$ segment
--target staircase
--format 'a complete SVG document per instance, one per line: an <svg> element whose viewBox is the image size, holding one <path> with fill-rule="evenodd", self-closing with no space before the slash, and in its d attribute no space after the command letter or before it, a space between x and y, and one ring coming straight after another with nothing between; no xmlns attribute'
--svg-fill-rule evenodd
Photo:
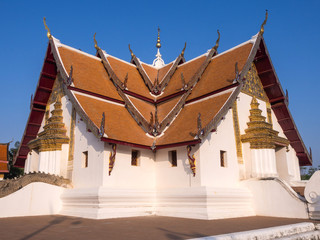
<svg viewBox="0 0 320 240"><path fill-rule="evenodd" d="M270 240L274 239L281 240L289 239L294 240L294 239L298 240L304 239L309 240L316 239L320 239L320 231L317 229L320 229L320 224L316 224L308 222L293 224L289 225L274 227L255 230L227 234L191 239L192 240L247 240L251 239L260 240Z"/></svg>

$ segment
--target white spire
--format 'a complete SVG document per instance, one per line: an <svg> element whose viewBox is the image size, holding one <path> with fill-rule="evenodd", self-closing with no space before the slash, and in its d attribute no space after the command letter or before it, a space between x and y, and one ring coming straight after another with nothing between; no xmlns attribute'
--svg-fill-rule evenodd
<svg viewBox="0 0 320 240"><path fill-rule="evenodd" d="M156 59L154 60L152 65L156 67L157 68L163 67L165 64L162 58L161 59L162 54L161 56L160 51L161 46L160 39L160 29L158 26L158 35L156 47L158 48L157 53L155 56L156 56Z"/></svg>

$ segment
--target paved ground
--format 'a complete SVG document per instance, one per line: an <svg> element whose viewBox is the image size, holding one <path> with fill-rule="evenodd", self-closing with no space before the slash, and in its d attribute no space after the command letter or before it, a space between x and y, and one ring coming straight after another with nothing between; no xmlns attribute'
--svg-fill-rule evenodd
<svg viewBox="0 0 320 240"><path fill-rule="evenodd" d="M233 232L243 231L290 224L309 221L304 219L273 218L271 217L252 217L238 218L219 220L200 220L177 218L153 216L143 217L125 218L101 220L95 220L62 216L58 215L54 216L24 217L7 218L0 219L0 239L13 240L17 239L21 240L38 239L50 240L73 239L79 240L84 239L88 240L95 239L176 239L185 239L208 236Z"/></svg>

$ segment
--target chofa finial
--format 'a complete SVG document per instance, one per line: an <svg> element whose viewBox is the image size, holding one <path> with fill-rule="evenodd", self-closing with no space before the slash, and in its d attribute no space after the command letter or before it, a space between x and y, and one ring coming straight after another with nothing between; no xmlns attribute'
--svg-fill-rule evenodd
<svg viewBox="0 0 320 240"><path fill-rule="evenodd" d="M265 19L261 26L261 27L259 32L262 36L264 32L264 27L267 21L268 17L268 10L266 10L265 17Z"/></svg>
<svg viewBox="0 0 320 240"><path fill-rule="evenodd" d="M96 35L96 33L94 33L94 46L97 51L100 50L102 49L99 47L95 37Z"/></svg>
<svg viewBox="0 0 320 240"><path fill-rule="evenodd" d="M43 20L45 28L47 31L47 37L50 39L52 39L52 36L50 30L47 25L46 23L46 19L44 16Z"/></svg>
<svg viewBox="0 0 320 240"><path fill-rule="evenodd" d="M187 43L185 42L184 48L183 49L181 53L182 56L184 56L185 51Z"/></svg>
<svg viewBox="0 0 320 240"><path fill-rule="evenodd" d="M159 48L161 48L160 37L160 29L158 26L158 35L156 47Z"/></svg>
<svg viewBox="0 0 320 240"><path fill-rule="evenodd" d="M215 44L214 48L216 51L219 46L220 37L220 33L218 29L217 31L218 35L218 39L216 40L216 44Z"/></svg>
<svg viewBox="0 0 320 240"><path fill-rule="evenodd" d="M132 59L134 56L135 56L130 46L130 44L128 45L129 49L129 50L131 54Z"/></svg>

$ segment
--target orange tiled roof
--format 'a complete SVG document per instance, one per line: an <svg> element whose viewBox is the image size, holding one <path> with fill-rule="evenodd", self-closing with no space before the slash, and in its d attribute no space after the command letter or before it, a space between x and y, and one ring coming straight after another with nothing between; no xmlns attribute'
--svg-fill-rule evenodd
<svg viewBox="0 0 320 240"><path fill-rule="evenodd" d="M187 100L190 100L203 95L210 92L226 87L232 83L235 78L235 67L236 61L238 64L238 69L240 73L248 58L253 45L252 43L248 43L231 51L217 56L213 58L209 64L201 77L201 80L197 84L190 95Z"/></svg>
<svg viewBox="0 0 320 240"><path fill-rule="evenodd" d="M6 144L0 144L0 161L8 161L8 145Z"/></svg>
<svg viewBox="0 0 320 240"><path fill-rule="evenodd" d="M112 98L119 100L122 100L111 81L103 65L99 59L94 57L90 57L78 51L73 50L65 47L60 47L58 48L65 70L69 73L72 64L73 67L73 82L75 87L88 91L106 96Z"/></svg>
<svg viewBox="0 0 320 240"><path fill-rule="evenodd" d="M266 67L271 68L272 74L264 75L264 79L260 78L264 86L270 81L277 83L266 92L269 98L278 101L284 99L283 92L271 65L262 35L258 34L251 40L221 54L217 54L216 48L212 48L209 52L185 63L181 53L175 62L170 63L159 69L141 62L133 54L133 64L126 62L104 53L101 49L97 49L97 56L101 56L103 60L64 45L54 38L50 40L46 60L44 66L46 70L49 63L54 63L58 71L65 72L62 77L66 77L73 65L73 80L74 87L69 87L67 93L79 111L83 110L90 129L96 134L99 130L103 111L105 114L105 133L107 137L103 137L102 140L118 141L124 144L135 144L148 148L156 142L156 146L163 147L169 144L179 144L187 142L199 142L197 134L199 130L197 124L198 113L201 114L202 127L208 134L230 106L239 92L243 81L235 82L236 74L236 62L238 71L244 79L244 74L254 59L257 66L258 74ZM299 137L299 146L292 145L299 154L303 156L302 163L310 163L310 158L300 137ZM27 156L27 150L23 148L23 152L19 151L19 167ZM157 106L158 123L150 124L150 112L152 112L155 120L155 112ZM43 76L55 79L56 69L50 68L49 74ZM278 110L274 106L272 107L278 117L284 109L288 112L287 105ZM171 73L166 79L165 83L161 82L167 73ZM154 86L154 81L157 77L160 85ZM48 95L43 101L43 107L47 103ZM289 133L293 132L298 136L298 132L295 128ZM123 84L127 76L127 85ZM182 74L186 86L182 83ZM27 129L33 126L28 123ZM36 112L32 109L31 116ZM36 130L31 133L36 135ZM294 136L291 140L295 142ZM42 88L37 90L37 94ZM85 93L84 95L77 92Z"/></svg>
<svg viewBox="0 0 320 240"><path fill-rule="evenodd" d="M205 101L201 101L196 103L191 104L187 104L181 112L173 122L171 126L166 130L164 136L157 140L157 145L161 145L170 144L194 140L194 136L189 133L197 133L197 123L198 113L201 113L201 118L202 126L206 126L215 116L224 104L231 94L231 92L211 98Z"/></svg>
<svg viewBox="0 0 320 240"><path fill-rule="evenodd" d="M8 161L8 144L0 144L0 173L8 172L8 163L5 161Z"/></svg>
<svg viewBox="0 0 320 240"><path fill-rule="evenodd" d="M178 66L162 93L156 97L150 93L150 89L146 85L138 69L134 64L125 62L109 55L106 56L113 73L106 70L100 60L67 47L58 47L62 62L67 72L73 65L74 71L73 77L75 87L103 95L118 100L123 100L124 104L117 104L97 98L93 98L87 95L81 95L74 92L76 99L90 120L99 128L103 111L106 116L106 123L105 132L108 138L115 140L142 145L151 146L155 139L157 145L171 144L195 140L190 132L197 133L197 121L198 113L202 113L202 121L204 127L213 119L229 97L232 92L222 93L217 96L213 96L203 101L185 105L186 101L194 99L213 91L233 84L232 82L235 77L235 62L238 62L238 68L240 72L247 60L253 44L246 44L230 51L215 57L207 65L200 79L196 84L182 91L182 74L186 85L197 74L207 58L206 54ZM159 70L142 62L141 65L151 82L158 76L160 82L172 67L174 63L169 63ZM164 118L168 127L164 133L154 139L159 132L154 135L153 128L166 129L161 125ZM120 87L109 74L114 74L123 83L127 74L128 78L126 88ZM157 105L159 126L150 125L150 117L152 112L155 125L155 113ZM180 94L173 97L167 97L176 93ZM123 91L121 95L116 91ZM141 122L146 124L142 127Z"/></svg>
<svg viewBox="0 0 320 240"><path fill-rule="evenodd" d="M144 145L151 146L153 142L153 139L147 136L145 132L142 129L135 121L126 109L125 107L91 98L77 94L74 94L87 115L93 122L98 128L101 122L102 114L105 111L105 132L109 138L121 141Z"/></svg>

